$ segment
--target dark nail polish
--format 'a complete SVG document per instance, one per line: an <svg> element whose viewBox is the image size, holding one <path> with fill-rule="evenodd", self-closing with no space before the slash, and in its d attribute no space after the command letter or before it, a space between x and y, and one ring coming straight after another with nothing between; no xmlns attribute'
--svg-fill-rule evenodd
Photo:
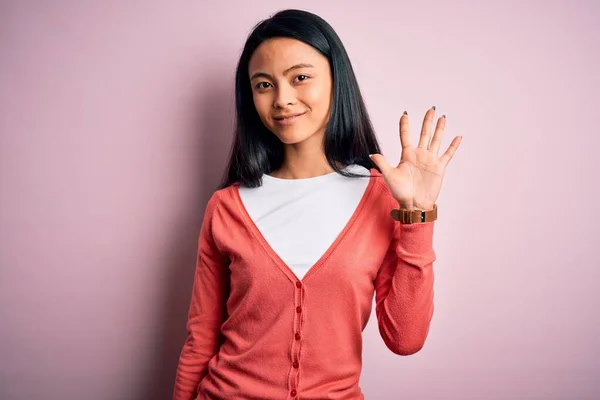
<svg viewBox="0 0 600 400"><path fill-rule="evenodd" d="M434 107L433 105L432 108L435 112L436 108L435 105Z"/></svg>
<svg viewBox="0 0 600 400"><path fill-rule="evenodd" d="M443 113L442 118L446 118L446 115L444 114Z"/></svg>
<svg viewBox="0 0 600 400"><path fill-rule="evenodd" d="M407 115L407 111L404 111L403 114L406 115Z"/></svg>

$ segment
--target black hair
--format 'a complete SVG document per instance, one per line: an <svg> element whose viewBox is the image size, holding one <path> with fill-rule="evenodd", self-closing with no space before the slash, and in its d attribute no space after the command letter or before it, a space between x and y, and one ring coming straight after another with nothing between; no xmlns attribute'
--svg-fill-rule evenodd
<svg viewBox="0 0 600 400"><path fill-rule="evenodd" d="M259 187L262 183L261 176L280 168L284 159L284 144L261 121L254 104L248 69L251 56L260 44L269 39L282 37L295 39L310 45L328 59L332 77L332 105L324 139L324 150L327 161L334 171L345 176L354 177L359 176L343 170L343 165L357 164L367 168L379 168L369 159L369 154L380 153L380 148L369 117L348 55L339 37L330 25L322 18L312 13L301 10L289 9L278 12L271 17L257 24L248 37L237 65L235 81L235 95L236 117L235 132L228 164L220 188L225 188L237 182L246 187Z"/></svg>

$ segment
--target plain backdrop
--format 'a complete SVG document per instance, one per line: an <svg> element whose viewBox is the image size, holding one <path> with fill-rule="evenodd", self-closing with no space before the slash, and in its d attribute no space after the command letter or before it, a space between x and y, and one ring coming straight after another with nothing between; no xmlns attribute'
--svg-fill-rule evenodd
<svg viewBox="0 0 600 400"><path fill-rule="evenodd" d="M206 201L221 178L233 133L233 72L245 38L256 23L283 8L300 8L320 14L334 27L347 47L379 139L390 162L399 160L398 118L407 109L415 143L425 111L433 105L448 118L443 150L455 135L464 135L462 145L449 167L438 203L441 210L434 239L436 254L435 313L428 341L419 353L405 358L388 351L378 333L374 313L364 333L364 365L360 384L367 399L579 400L600 398L600 263L599 196L600 10L599 1L322 1L255 1L130 0L126 1L2 0L0 10L0 400L153 400L170 399L179 352L183 343L200 225Z"/></svg>

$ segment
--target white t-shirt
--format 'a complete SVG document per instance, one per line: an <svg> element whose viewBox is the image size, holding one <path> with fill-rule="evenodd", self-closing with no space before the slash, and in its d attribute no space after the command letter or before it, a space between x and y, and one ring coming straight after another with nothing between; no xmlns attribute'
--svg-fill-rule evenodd
<svg viewBox="0 0 600 400"><path fill-rule="evenodd" d="M305 274L324 254L347 224L362 199L369 182L369 178L348 178L334 172L321 176L303 179L282 179L263 174L263 185L255 189L240 186L240 196L247 211L256 226L273 250L292 270L298 279L302 279ZM345 170L366 176L370 176L370 171L359 165L349 165Z"/></svg>

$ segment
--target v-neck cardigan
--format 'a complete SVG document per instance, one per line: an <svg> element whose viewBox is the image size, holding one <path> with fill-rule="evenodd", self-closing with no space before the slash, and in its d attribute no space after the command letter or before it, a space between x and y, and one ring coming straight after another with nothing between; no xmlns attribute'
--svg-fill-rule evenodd
<svg viewBox="0 0 600 400"><path fill-rule="evenodd" d="M246 211L240 197L238 184L216 191L208 202L199 237L198 254L187 326L188 335L181 353L175 381L174 400L269 399L365 399L359 384L362 364L362 333L370 317L374 297L379 332L386 346L397 355L411 355L422 348L428 334L433 312L433 266L436 256L432 245L434 223L401 224L390 217L390 212L397 204L379 172L372 168L371 175L370 181L358 206L342 232L301 281L270 247Z"/></svg>

